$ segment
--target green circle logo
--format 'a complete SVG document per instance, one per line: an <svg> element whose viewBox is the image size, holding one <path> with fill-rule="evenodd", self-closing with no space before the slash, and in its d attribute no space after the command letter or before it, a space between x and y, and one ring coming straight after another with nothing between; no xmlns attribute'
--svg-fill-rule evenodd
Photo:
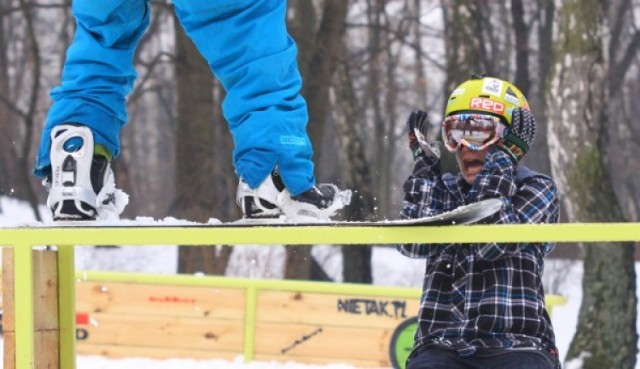
<svg viewBox="0 0 640 369"><path fill-rule="evenodd" d="M414 339L414 335L417 328L417 317L413 317L404 321L396 327L391 338L390 347L390 352L389 352L392 365L394 369L405 369L406 361L410 354L413 347Z"/></svg>

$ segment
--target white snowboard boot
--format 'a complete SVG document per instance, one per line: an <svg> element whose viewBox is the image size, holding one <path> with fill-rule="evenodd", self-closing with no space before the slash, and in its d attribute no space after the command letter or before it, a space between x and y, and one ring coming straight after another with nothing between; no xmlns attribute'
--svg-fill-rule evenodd
<svg viewBox="0 0 640 369"><path fill-rule="evenodd" d="M249 185L241 179L239 183L236 198L238 204L241 208L245 218L258 219L269 219L278 218L284 213L277 207L278 198L285 189L280 177L276 174L272 174L266 178L264 182L256 189L251 189Z"/></svg>
<svg viewBox="0 0 640 369"><path fill-rule="evenodd" d="M94 155L94 141L92 132L88 127L77 125L66 124L55 127L51 134L52 145L50 154L51 164L51 176L46 180L49 190L47 205L51 211L54 221L77 220L116 219L128 202L128 196L115 187L114 178L109 159L101 155Z"/></svg>
<svg viewBox="0 0 640 369"><path fill-rule="evenodd" d="M339 210L350 203L351 197L351 190L340 190L334 184L318 184L300 195L292 196L286 189L276 169L257 189L252 189L241 179L238 187L237 198L238 205L242 208L245 218L252 219L262 219L279 218L284 215L287 221L300 222L328 221Z"/></svg>

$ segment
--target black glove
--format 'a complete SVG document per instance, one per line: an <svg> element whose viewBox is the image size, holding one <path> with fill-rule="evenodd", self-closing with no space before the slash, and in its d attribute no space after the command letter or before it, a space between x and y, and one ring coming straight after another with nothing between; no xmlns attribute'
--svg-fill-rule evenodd
<svg viewBox="0 0 640 369"><path fill-rule="evenodd" d="M516 164L525 155L533 143L536 132L536 122L534 116L528 109L518 108L513 111L512 115L511 126L507 128L505 136L497 143L497 147L508 154L509 154Z"/></svg>
<svg viewBox="0 0 640 369"><path fill-rule="evenodd" d="M428 116L426 112L421 110L417 110L410 113L406 124L408 132L409 146L414 159L422 155L437 160L440 158L440 150L437 143L430 143L425 139L429 124L427 117Z"/></svg>

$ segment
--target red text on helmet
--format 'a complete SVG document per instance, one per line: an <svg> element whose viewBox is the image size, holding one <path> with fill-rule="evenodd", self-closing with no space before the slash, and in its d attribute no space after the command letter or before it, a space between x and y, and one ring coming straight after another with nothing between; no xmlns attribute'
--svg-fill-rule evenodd
<svg viewBox="0 0 640 369"><path fill-rule="evenodd" d="M477 97L471 99L470 104L470 108L475 109L487 111L499 114L503 114L505 110L505 104L494 100L483 98Z"/></svg>

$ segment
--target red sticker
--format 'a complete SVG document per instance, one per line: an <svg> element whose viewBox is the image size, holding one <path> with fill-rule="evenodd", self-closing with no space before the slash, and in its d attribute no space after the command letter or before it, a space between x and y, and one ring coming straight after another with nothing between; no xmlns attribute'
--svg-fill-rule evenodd
<svg viewBox="0 0 640 369"><path fill-rule="evenodd" d="M476 110L480 110L487 111L500 114L503 114L505 110L505 105L502 103L494 100L483 98L476 97L471 99L470 104L470 108Z"/></svg>
<svg viewBox="0 0 640 369"><path fill-rule="evenodd" d="M90 321L90 317L88 313L76 313L76 324L79 325L88 325Z"/></svg>

